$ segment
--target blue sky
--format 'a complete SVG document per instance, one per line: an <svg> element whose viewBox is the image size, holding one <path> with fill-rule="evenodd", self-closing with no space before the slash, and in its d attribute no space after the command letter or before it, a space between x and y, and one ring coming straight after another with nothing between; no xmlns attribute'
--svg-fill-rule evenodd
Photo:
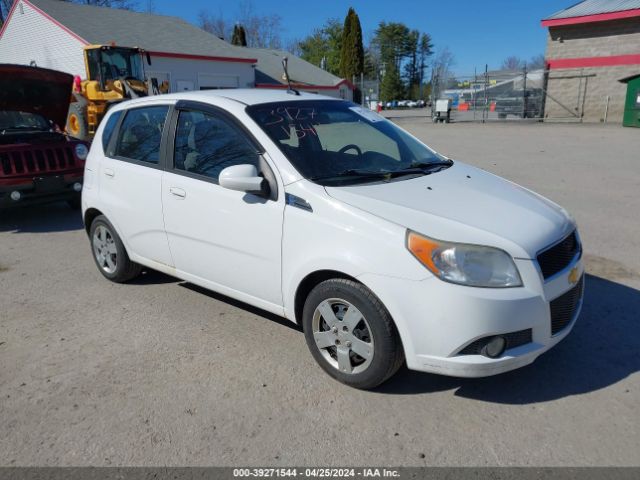
<svg viewBox="0 0 640 480"><path fill-rule="evenodd" d="M546 30L539 25L541 19L576 2L576 0L459 0L454 2L439 0L354 0L350 1L328 0L280 2L252 0L254 11L263 14L278 14L282 19L283 39L302 38L330 17L344 18L349 6L353 6L359 15L365 37L371 36L380 20L403 22L408 26L431 34L437 48L447 46L457 59L453 70L460 75L472 74L475 66L480 72L488 62L490 68L497 68L508 55L515 55L527 59L535 55L544 53ZM190 0L178 2L174 0L151 0L157 13L178 16L195 23L199 12L205 8L215 14L222 12L225 18L231 22L236 20L238 8L235 0Z"/></svg>

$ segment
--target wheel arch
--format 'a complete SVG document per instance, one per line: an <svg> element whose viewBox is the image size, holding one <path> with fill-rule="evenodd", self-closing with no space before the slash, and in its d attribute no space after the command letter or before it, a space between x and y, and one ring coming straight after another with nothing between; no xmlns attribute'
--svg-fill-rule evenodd
<svg viewBox="0 0 640 480"><path fill-rule="evenodd" d="M338 278L351 280L360 283L362 283L354 277L337 270L326 269L314 271L308 274L301 280L296 289L294 300L294 321L300 326L302 326L302 315L305 302L310 292L318 285L324 281L331 279Z"/></svg>
<svg viewBox="0 0 640 480"><path fill-rule="evenodd" d="M95 208L89 208L84 212L83 219L84 225L87 233L89 236L92 222L99 216L104 214L101 211Z"/></svg>

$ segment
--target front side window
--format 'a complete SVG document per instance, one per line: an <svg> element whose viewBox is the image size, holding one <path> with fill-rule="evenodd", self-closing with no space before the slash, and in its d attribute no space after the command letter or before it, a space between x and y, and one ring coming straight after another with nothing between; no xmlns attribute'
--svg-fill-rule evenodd
<svg viewBox="0 0 640 480"><path fill-rule="evenodd" d="M452 162L439 155L384 118L369 110L345 101L315 100L311 101L293 101L247 106L247 112L277 145L297 170L305 177L323 185L340 185L397 180L428 174L450 166Z"/></svg>
<svg viewBox="0 0 640 480"><path fill-rule="evenodd" d="M168 110L168 106L152 106L132 109L127 112L120 128L115 154L116 156L147 163L158 164L160 155L159 152L162 133Z"/></svg>
<svg viewBox="0 0 640 480"><path fill-rule="evenodd" d="M208 177L217 181L220 173L226 167L243 164L251 164L259 168L259 154L256 148L241 130L223 117L213 114L196 111L185 111L179 113L175 142L174 163L174 169Z"/></svg>

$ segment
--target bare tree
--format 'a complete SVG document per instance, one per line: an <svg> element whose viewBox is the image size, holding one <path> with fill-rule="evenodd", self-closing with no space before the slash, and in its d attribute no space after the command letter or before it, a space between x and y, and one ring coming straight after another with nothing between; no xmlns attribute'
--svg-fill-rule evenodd
<svg viewBox="0 0 640 480"><path fill-rule="evenodd" d="M301 57L303 53L301 46L301 40L298 38L294 38L286 41L284 48L286 51L297 57Z"/></svg>
<svg viewBox="0 0 640 480"><path fill-rule="evenodd" d="M442 49L438 50L433 60L432 68L433 80L434 85L432 85L433 91L436 96L439 95L439 91L447 88L454 76L451 68L455 65L455 57L449 49L448 47L443 47Z"/></svg>
<svg viewBox="0 0 640 480"><path fill-rule="evenodd" d="M248 46L256 48L282 48L281 33L282 31L281 18L278 14L272 14L262 15L255 13L252 0L243 0L239 6L238 22L245 28Z"/></svg>
<svg viewBox="0 0 640 480"><path fill-rule="evenodd" d="M215 15L205 10L201 10L198 15L198 26L204 30L222 39L227 39L231 38L231 32L232 26L225 19L221 12Z"/></svg>
<svg viewBox="0 0 640 480"><path fill-rule="evenodd" d="M527 68L530 70L544 69L546 65L545 57L543 54L539 54L532 57L527 64Z"/></svg>
<svg viewBox="0 0 640 480"><path fill-rule="evenodd" d="M502 70L520 70L525 66L525 62L517 56L508 56L503 62L501 66Z"/></svg>
<svg viewBox="0 0 640 480"><path fill-rule="evenodd" d="M282 48L282 34L281 17L276 14L268 14L264 15L255 13L253 5L250 0L244 0L239 5L235 21L227 20L222 12L214 14L206 10L200 11L198 18L198 25L206 31L226 40L231 38L234 25L242 25L245 31L246 35L247 46L258 48Z"/></svg>

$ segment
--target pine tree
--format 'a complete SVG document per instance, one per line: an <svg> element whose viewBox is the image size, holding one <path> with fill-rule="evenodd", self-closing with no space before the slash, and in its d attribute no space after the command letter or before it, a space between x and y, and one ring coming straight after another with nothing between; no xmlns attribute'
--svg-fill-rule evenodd
<svg viewBox="0 0 640 480"><path fill-rule="evenodd" d="M236 24L233 29L233 33L231 42L233 45L247 47L246 33L244 28L241 24Z"/></svg>
<svg viewBox="0 0 640 480"><path fill-rule="evenodd" d="M340 59L340 76L349 80L356 76L360 75L364 69L364 50L362 38L362 31L358 15L352 7L350 7L344 22Z"/></svg>
<svg viewBox="0 0 640 480"><path fill-rule="evenodd" d="M385 102L404 98L404 87L397 68L394 63L386 64L386 70L380 86L380 92L381 100Z"/></svg>

